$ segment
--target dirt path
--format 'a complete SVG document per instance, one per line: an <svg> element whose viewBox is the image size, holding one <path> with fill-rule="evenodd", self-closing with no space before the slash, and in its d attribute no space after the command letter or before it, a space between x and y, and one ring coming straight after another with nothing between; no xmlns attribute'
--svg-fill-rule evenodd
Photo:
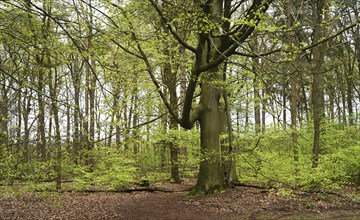
<svg viewBox="0 0 360 220"><path fill-rule="evenodd" d="M95 193L31 193L0 200L0 219L116 219L127 219L131 220L144 219L177 219L181 220L192 219L206 220L211 219L360 219L360 204L352 201L348 196L333 196L314 194L303 194L292 197L286 196L280 196L273 192L247 187L239 187L220 194L207 196L188 197L185 192L174 192L170 193L162 192L109 193L105 192ZM187 187L183 185L169 185L164 187L180 191Z"/></svg>

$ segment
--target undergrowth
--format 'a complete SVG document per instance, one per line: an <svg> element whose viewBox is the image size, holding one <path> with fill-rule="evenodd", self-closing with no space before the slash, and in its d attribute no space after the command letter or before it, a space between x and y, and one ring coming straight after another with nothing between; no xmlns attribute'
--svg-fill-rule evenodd
<svg viewBox="0 0 360 220"><path fill-rule="evenodd" d="M319 160L319 165L316 169L312 168L312 128L306 127L297 130L298 161L294 161L293 141L289 132L269 127L265 133L245 132L234 137L234 150L237 172L240 182L249 182L271 187L312 191L335 191L346 185L358 186L360 182L360 143L359 128L353 127L344 128L335 124L328 124L323 129L321 139L321 152ZM181 178L196 178L199 161L199 131L194 129L190 131L174 131L166 133L160 132L153 135L149 142L140 142L140 150L135 155L131 150L125 151L123 146L113 146L109 147L98 144L90 154L95 163L94 167L86 166L81 158L75 160L71 152L64 148L62 154L62 173L63 189L80 190L98 188L106 190L115 190L135 184L142 180L146 180L151 183L159 181L170 181L170 156L169 141L179 147L179 173ZM12 185L27 184L27 190L44 191L54 189L56 160L52 159L41 162L35 157L26 156L25 152L19 151L11 154L1 147L0 170L0 185ZM279 194L291 194L291 191L283 190ZM50 152L50 158L54 158L55 152Z"/></svg>

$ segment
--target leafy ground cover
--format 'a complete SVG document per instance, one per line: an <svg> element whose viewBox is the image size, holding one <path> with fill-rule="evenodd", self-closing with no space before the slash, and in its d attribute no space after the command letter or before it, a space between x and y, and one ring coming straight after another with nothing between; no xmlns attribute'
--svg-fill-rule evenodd
<svg viewBox="0 0 360 220"><path fill-rule="evenodd" d="M195 180L187 180L180 184L160 183L152 183L149 189L155 189L153 193L148 190L128 192L81 192L77 191L67 192L21 192L8 187L3 187L1 191L0 208L0 219L132 219L242 219L360 219L360 195L359 188L353 187L344 188L336 193L294 191L287 189L278 189L244 186L239 186L220 194L191 197L187 195L189 190L194 184Z"/></svg>

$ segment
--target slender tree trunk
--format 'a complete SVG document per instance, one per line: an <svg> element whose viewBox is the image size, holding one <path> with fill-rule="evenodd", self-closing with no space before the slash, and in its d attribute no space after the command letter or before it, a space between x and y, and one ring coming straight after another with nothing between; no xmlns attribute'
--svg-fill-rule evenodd
<svg viewBox="0 0 360 220"><path fill-rule="evenodd" d="M302 99L302 103L304 110L303 109L306 121L309 121L310 120L309 113L309 108L308 104L307 93L305 88L305 84L303 83L301 83L301 87ZM302 81L304 81L303 79Z"/></svg>
<svg viewBox="0 0 360 220"><path fill-rule="evenodd" d="M159 152L161 172L165 172L166 168L167 160L166 154L167 146L166 140L162 140L158 143L158 147L157 151ZM160 124L159 122L160 128L159 128L162 132L166 133L167 131L167 127L168 117L165 116L160 119ZM166 110L160 107L163 107L161 106L157 108L161 109L160 110L161 115L166 114ZM166 89L165 87L164 89Z"/></svg>
<svg viewBox="0 0 360 220"><path fill-rule="evenodd" d="M186 89L187 82L186 75L187 75L186 70L187 72L185 64L180 64L179 68L179 72L180 86L180 91L179 102L182 107L183 105L181 104L185 101ZM183 155L186 159L187 157L187 150L186 146L179 146L179 155ZM186 58L185 48L181 46L179 48L179 52L183 60L187 59Z"/></svg>
<svg viewBox="0 0 360 220"><path fill-rule="evenodd" d="M299 159L298 144L297 122L297 96L298 92L297 87L296 76L293 74L290 79L291 88L290 103L291 123L291 129L292 145L294 157L294 161L296 161L296 163Z"/></svg>
<svg viewBox="0 0 360 220"><path fill-rule="evenodd" d="M289 62L289 70L291 71L290 76L290 85L291 89L290 94L290 103L291 125L291 130L292 144L294 161L297 162L299 161L298 145L297 124L297 106L298 102L297 75L297 71L292 71L291 65ZM291 29L293 25L292 26L291 9L291 0L288 0L287 5L287 25L289 29ZM287 36L287 42L290 47L291 47L292 43L291 38L291 32L288 32Z"/></svg>
<svg viewBox="0 0 360 220"><path fill-rule="evenodd" d="M85 90L84 99L85 107L83 123L83 127L82 134L83 132L82 139L82 143L83 147L82 152L84 156L85 161L85 165L90 165L89 156L89 152L88 151L90 147L89 138L89 116L90 118L89 109L89 104L90 76L91 72L90 71L90 65L91 64L87 63L91 61L87 61L85 65Z"/></svg>
<svg viewBox="0 0 360 220"><path fill-rule="evenodd" d="M261 98L259 88L259 84L257 78L258 77L255 77L254 82L254 109L255 127L255 131L256 133L260 133L261 131L261 123L260 100Z"/></svg>
<svg viewBox="0 0 360 220"><path fill-rule="evenodd" d="M22 93L21 84L18 85L19 89L17 97L17 108L18 112L16 134L16 143L19 144L22 138L21 136L22 124L23 111L22 102Z"/></svg>
<svg viewBox="0 0 360 220"><path fill-rule="evenodd" d="M358 79L360 79L360 28L358 24L354 29L355 33L354 35L355 47L355 53L357 64L358 75ZM356 3L354 9L355 18L358 18L359 16L359 8L360 4L359 1L356 1ZM359 115L357 112L356 117L356 122L359 122ZM358 100L360 100L360 92L358 92ZM357 85L359 86L359 82Z"/></svg>
<svg viewBox="0 0 360 220"><path fill-rule="evenodd" d="M324 73L323 67L325 52L325 43L313 48L313 53L312 68L311 68L313 80L312 83L312 99L314 123L313 153L313 157L312 168L318 168L318 163L320 151L320 142L321 128L321 124L323 120L324 100ZM313 0L312 4L313 14L315 21L315 26L313 32L313 41L314 43L318 42L321 38L325 36L323 24L323 14L326 7L326 0Z"/></svg>
<svg viewBox="0 0 360 220"><path fill-rule="evenodd" d="M96 83L96 79L94 76L95 73L92 72L90 75L90 79L89 98L89 139L88 152L90 152L94 149L95 135L95 122L96 120L95 109L96 93L95 95ZM87 164L91 166L91 170L93 170L95 163L93 156L89 156L87 163ZM91 60L91 64L93 71L96 69L94 60Z"/></svg>
<svg viewBox="0 0 360 220"><path fill-rule="evenodd" d="M87 119L89 123L88 126L87 148L86 150L87 158L85 164L89 166L91 171L94 169L94 160L92 156L88 154L94 149L95 133L95 104L96 96L95 98L96 80L95 73L96 68L95 61L92 53L89 53L86 64L87 83L88 93L88 115ZM88 27L88 32L87 36L88 42L87 49L92 51L93 47L93 10L91 0L89 3L88 19L87 23Z"/></svg>
<svg viewBox="0 0 360 220"><path fill-rule="evenodd" d="M283 122L283 126L285 130L287 127L287 89L288 85L287 84L289 83L285 82L284 83L282 87L282 103L283 115L282 113L283 119L282 118ZM286 79L285 80L286 82Z"/></svg>
<svg viewBox="0 0 360 220"><path fill-rule="evenodd" d="M9 125L9 108L8 110L9 104L8 91L7 86L5 81L0 92L0 149L4 147L8 144L9 138L9 133L8 129Z"/></svg>
<svg viewBox="0 0 360 220"><path fill-rule="evenodd" d="M259 74L260 74L258 64L259 66L259 58L255 57L257 58L253 58L252 65L252 70L254 74L253 86L254 100L254 113L255 124L254 126L256 134L261 132L261 119L260 98L261 100L260 91ZM258 52L258 40L256 36L255 36L253 40L252 50L256 53Z"/></svg>
<svg viewBox="0 0 360 220"><path fill-rule="evenodd" d="M70 153L70 149L71 131L71 114L70 97L70 91L68 80L66 83L66 117L66 149L68 153Z"/></svg>
<svg viewBox="0 0 360 220"><path fill-rule="evenodd" d="M82 132L80 131L81 123L80 99L80 95L81 81L80 83L81 75L81 66L83 66L79 64L79 60L74 57L71 57L74 61L72 65L69 66L70 72L71 73L74 92L74 97L73 118L73 127L74 131L73 136L73 152L76 164L80 164L80 153L79 151L82 145L80 141L82 136Z"/></svg>
<svg viewBox="0 0 360 220"><path fill-rule="evenodd" d="M113 101L114 106L116 104L115 112L114 113L113 112L116 123L115 126L115 143L117 148L119 149L120 147L121 137L120 139L122 130L121 129L121 125L124 125L127 119L127 115L126 117L127 111L127 95L126 91L123 95L121 104L119 103L121 96L121 90L119 87L119 85L116 85L116 91L114 99L117 99ZM127 150L127 144L125 141L125 150ZM122 113L124 117L124 120L122 120Z"/></svg>
<svg viewBox="0 0 360 220"><path fill-rule="evenodd" d="M29 117L31 110L31 106L32 92L29 91L29 94L27 88L25 91L26 93L24 94L26 94L23 99L24 106L22 111L23 113L22 118L23 116L24 132L24 136L22 140L20 132L20 139L18 140L22 141L22 145L21 145L25 150L25 161L27 162L29 158L30 155L28 153L30 137L29 118Z"/></svg>
<svg viewBox="0 0 360 220"><path fill-rule="evenodd" d="M353 101L353 90L354 82L353 84L354 79L354 75L353 73L354 69L352 65L352 59L349 54L348 57L348 63L343 65L345 66L344 70L346 71L344 75L345 75L346 87L346 99L348 116L349 126L353 126L354 124L354 120ZM352 49L348 49L350 53L350 51Z"/></svg>
<svg viewBox="0 0 360 220"><path fill-rule="evenodd" d="M174 72L170 63L166 62L164 65L164 80L170 95L170 104L172 109L176 109L178 102L177 93L176 91L177 75L175 70ZM179 146L177 146L176 139L174 136L168 143L170 148L170 166L171 180L176 183L180 183L179 170L179 163L178 158L179 150ZM172 117L170 117L169 120L169 129L172 130L177 130L178 128L178 124L176 120ZM171 56L170 52L168 48L167 47L164 51L164 55L168 56L169 57Z"/></svg>
<svg viewBox="0 0 360 220"><path fill-rule="evenodd" d="M51 106L51 104L47 104L50 105L50 109L48 119L48 125L47 134L48 138L47 136L47 141L49 144L50 147L52 144L52 140L53 136L52 131L53 123L52 125L53 119L53 114ZM50 79L49 77L48 79Z"/></svg>
<svg viewBox="0 0 360 220"><path fill-rule="evenodd" d="M124 122L122 121L121 120L121 113L123 113L119 110L121 109L117 110L116 115L116 123L117 121L115 128L115 142L117 147L119 147L120 146L121 138L120 139L121 135L121 128L120 124ZM123 107L124 111L124 120L126 123L126 116L127 112L126 109L127 107L125 106ZM125 140L125 151L127 148L127 143ZM126 138L125 139L126 141Z"/></svg>
<svg viewBox="0 0 360 220"><path fill-rule="evenodd" d="M261 105L262 109L261 110L261 129L262 133L265 133L266 129L266 115L267 103L267 99L265 97L265 89L262 89L262 96L261 94L262 98Z"/></svg>
<svg viewBox="0 0 360 220"><path fill-rule="evenodd" d="M133 120L129 120L128 125L129 135L131 129L132 137L132 150L135 155L139 153L139 147L140 149L139 140L139 129L137 128L138 122L138 113L139 115L138 104L139 99L138 96L138 87L137 82L138 84L138 78L137 80L138 74L134 72L134 76L132 84L133 86L131 97L131 105L128 118Z"/></svg>
<svg viewBox="0 0 360 220"><path fill-rule="evenodd" d="M132 129L133 143L133 152L135 155L139 153L140 152L139 135L139 128L137 127L138 123L138 113L139 115L138 108L138 96L137 85L136 88L134 90L134 101L133 106L134 104L133 111Z"/></svg>
<svg viewBox="0 0 360 220"><path fill-rule="evenodd" d="M124 95L123 106L124 110L123 114L124 113L123 119L124 117L124 150L127 151L128 151L129 147L130 127L131 118L132 110L132 101L130 103L130 108L128 111L128 96L126 92ZM116 129L116 143L119 144L120 142L120 133L121 129L120 126L117 126ZM130 99L132 100L132 98Z"/></svg>
<svg viewBox="0 0 360 220"><path fill-rule="evenodd" d="M245 131L248 131L249 125L249 111L250 107L249 109L250 104L249 99L249 94L246 94L245 107L245 123L244 128L245 126Z"/></svg>
<svg viewBox="0 0 360 220"><path fill-rule="evenodd" d="M57 69L55 69L54 72L54 77L52 76L53 72L49 69L49 88L51 100L51 108L54 120L55 126L55 142L54 146L56 149L56 164L55 168L56 176L56 188L57 190L61 190L62 179L61 167L62 159L61 138L60 127L59 116L58 112L59 112L57 100L57 91L58 83L57 78L58 78L57 74Z"/></svg>
<svg viewBox="0 0 360 220"><path fill-rule="evenodd" d="M334 110L335 106L334 102L335 104L334 98L335 100L335 92L334 87L335 86L332 85L328 86L329 90L328 88L329 102L329 109L330 119L333 124L335 120L335 112Z"/></svg>
<svg viewBox="0 0 360 220"><path fill-rule="evenodd" d="M37 144L40 157L41 161L45 161L47 157L46 144L45 120L45 101L43 96L44 88L44 82L43 71L39 71L38 79L37 91L38 89L38 97L37 95L38 101L39 110L38 121L38 134L39 140Z"/></svg>
<svg viewBox="0 0 360 220"><path fill-rule="evenodd" d="M238 179L236 169L236 163L234 150L233 145L233 131L231 119L230 104L228 99L229 95L225 88L222 88L222 95L219 101L219 108L220 116L219 114L220 126L220 135L223 136L220 140L221 142L222 160L226 187L231 187L231 184L238 182ZM226 82L227 64L224 64L223 76L222 78L223 82Z"/></svg>
<svg viewBox="0 0 360 220"><path fill-rule="evenodd" d="M338 98L341 98L341 106L339 106L339 115L341 115L341 119L343 126L345 126L347 125L347 121L346 108L346 91L342 86L340 89L340 95L342 95ZM339 73L338 75L339 79L338 79L341 85L347 84L343 78L342 74ZM340 101L339 102L340 104Z"/></svg>
<svg viewBox="0 0 360 220"><path fill-rule="evenodd" d="M114 128L115 117L118 113L119 109L118 102L118 96L116 94L117 91L115 91L113 90L114 95L113 98L112 108L111 115L110 123L108 137L108 147L111 147L112 143L113 130ZM116 125L118 122L119 121L116 121Z"/></svg>

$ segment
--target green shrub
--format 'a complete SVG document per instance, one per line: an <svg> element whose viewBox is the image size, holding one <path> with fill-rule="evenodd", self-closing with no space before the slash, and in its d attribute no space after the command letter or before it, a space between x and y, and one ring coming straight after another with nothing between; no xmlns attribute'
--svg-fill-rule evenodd
<svg viewBox="0 0 360 220"><path fill-rule="evenodd" d="M358 136L359 130L353 127L342 129L333 125L329 125L324 128L324 134L321 140L321 152L319 160L319 165L316 169L312 168L312 130L304 129L298 131L299 161L295 162L293 158L293 150L291 147L291 138L289 132L268 129L267 133L261 134L248 133L239 138L238 144L242 144L238 158L237 168L239 175L241 181L253 181L263 183L280 184L284 184L305 189L326 189L335 190L345 184L360 184L360 141Z"/></svg>
<svg viewBox="0 0 360 220"><path fill-rule="evenodd" d="M79 184L84 186L98 184L96 185L101 185L108 189L117 189L134 182L136 173L135 160L128 158L122 154L118 150L109 148L103 148L95 152L94 153L96 164L95 168L91 173L88 167L80 166L76 169L76 176L75 181Z"/></svg>

